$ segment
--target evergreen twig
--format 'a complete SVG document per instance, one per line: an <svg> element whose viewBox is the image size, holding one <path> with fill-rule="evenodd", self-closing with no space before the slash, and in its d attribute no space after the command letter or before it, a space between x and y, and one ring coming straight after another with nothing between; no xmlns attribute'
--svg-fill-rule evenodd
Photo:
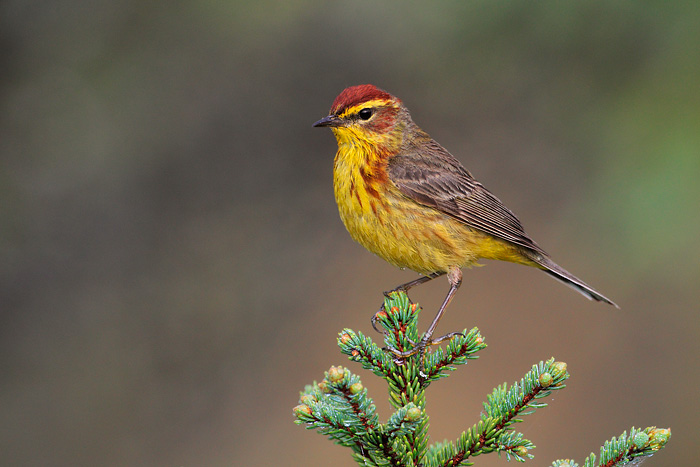
<svg viewBox="0 0 700 467"><path fill-rule="evenodd" d="M395 410L386 423L380 423L372 400L358 377L343 367L331 367L321 382L306 386L294 411L296 422L327 436L338 444L351 448L358 464L366 466L422 467L452 467L460 465L472 465L476 456L492 452L504 453L506 458L521 461L531 458L534 444L511 427L523 417L547 405L541 401L555 390L563 389L569 376L566 364L551 358L535 365L518 381L509 386L504 383L496 387L483 404L481 419L455 440L429 445L425 390L432 382L448 376L456 367L476 358L475 353L487 346L478 329L474 328L455 335L446 347L398 360L363 334L346 328L339 334L338 344L343 354L387 381L390 401ZM670 430L650 427L643 430L632 428L629 435L625 433L606 442L601 449L598 464L593 453L587 458L581 467L621 467L650 456L664 447L670 436ZM384 346L401 351L410 350L419 339L416 322L421 309L402 292L393 292L386 297L383 311L376 316L385 331ZM574 461L556 460L551 467L580 467Z"/></svg>

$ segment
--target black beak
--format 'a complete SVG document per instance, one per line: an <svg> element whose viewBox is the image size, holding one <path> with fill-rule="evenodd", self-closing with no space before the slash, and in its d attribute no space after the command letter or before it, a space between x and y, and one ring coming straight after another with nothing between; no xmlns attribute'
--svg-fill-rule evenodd
<svg viewBox="0 0 700 467"><path fill-rule="evenodd" d="M338 127L342 125L342 120L338 116L334 115L330 115L323 118L316 122L311 126L315 127Z"/></svg>

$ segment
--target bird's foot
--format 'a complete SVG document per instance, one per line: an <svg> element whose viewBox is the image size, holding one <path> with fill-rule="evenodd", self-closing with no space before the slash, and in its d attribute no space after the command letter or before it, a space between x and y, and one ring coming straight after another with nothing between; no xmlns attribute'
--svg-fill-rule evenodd
<svg viewBox="0 0 700 467"><path fill-rule="evenodd" d="M438 345L444 341L448 341L457 336L461 336L464 337L464 334L460 332L452 332L437 338L432 338L428 336L424 336L418 343L408 340L412 347L411 349L403 351L390 347L385 347L384 350L390 353L394 356L394 362L400 365L404 364L407 358L415 355L419 355L421 362L422 362L427 349L431 346Z"/></svg>
<svg viewBox="0 0 700 467"><path fill-rule="evenodd" d="M377 312L372 316L371 320L371 324L374 330L379 333L383 335L383 331L377 328L377 323L380 319L381 317L386 316L386 312L384 308L384 305L382 304L378 312Z"/></svg>

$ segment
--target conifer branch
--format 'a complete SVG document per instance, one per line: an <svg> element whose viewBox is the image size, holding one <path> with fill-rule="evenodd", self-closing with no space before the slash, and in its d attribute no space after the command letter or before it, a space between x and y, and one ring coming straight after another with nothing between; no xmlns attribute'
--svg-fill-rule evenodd
<svg viewBox="0 0 700 467"><path fill-rule="evenodd" d="M434 348L424 354L398 359L363 334L346 329L339 333L338 342L341 352L387 382L390 401L395 411L384 424L380 422L373 402L358 377L343 367L331 367L321 382L306 386L294 411L296 422L327 436L338 444L352 448L355 461L364 466L391 467L454 467L460 465L472 465L472 459L479 455L494 452L505 455L508 460L524 461L533 457L529 452L536 446L511 427L525 416L548 404L541 401L553 391L566 387L564 383L569 376L566 364L551 358L533 366L522 378L511 385L500 384L487 397L480 420L461 434L457 440L428 445L428 417L426 413L426 388L434 381L447 377L456 367L476 358L476 352L487 347L478 329L474 328L455 335L444 348ZM620 467L638 462L663 448L670 436L670 430L650 427L643 430L634 429L606 442L601 449L598 463L592 453L581 467ZM417 322L420 307L410 301L404 292L391 292L386 298L382 312L377 314L377 320L384 329L384 345L400 352L412 349L419 340ZM572 460L557 460L551 467L580 467Z"/></svg>
<svg viewBox="0 0 700 467"><path fill-rule="evenodd" d="M595 454L591 453L583 463L583 467L612 467L637 466L663 448L671 436L671 429L662 429L655 427L648 427L642 430L632 427L629 434L623 432L619 438L613 438L605 442L601 448L598 462ZM551 467L580 467L577 463L569 459L564 459L553 462Z"/></svg>

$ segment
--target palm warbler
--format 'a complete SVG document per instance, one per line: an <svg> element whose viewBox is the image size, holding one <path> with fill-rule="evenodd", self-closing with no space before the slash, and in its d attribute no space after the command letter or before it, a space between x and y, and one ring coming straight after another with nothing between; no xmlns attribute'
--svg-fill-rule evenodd
<svg viewBox="0 0 700 467"><path fill-rule="evenodd" d="M423 276L393 289L406 291L412 287L447 273L450 288L435 318L417 347L420 351L440 339L431 339L437 324L461 283L462 267L475 264L480 258L507 261L539 268L591 299L618 306L588 285L553 262L544 250L526 234L520 221L502 202L486 189L446 150L413 122L408 110L398 98L372 85L360 85L347 88L333 102L329 115L313 124L314 127L330 127L337 139L338 149L334 162L334 190L340 216L352 238L369 250L392 264L418 272Z"/></svg>

